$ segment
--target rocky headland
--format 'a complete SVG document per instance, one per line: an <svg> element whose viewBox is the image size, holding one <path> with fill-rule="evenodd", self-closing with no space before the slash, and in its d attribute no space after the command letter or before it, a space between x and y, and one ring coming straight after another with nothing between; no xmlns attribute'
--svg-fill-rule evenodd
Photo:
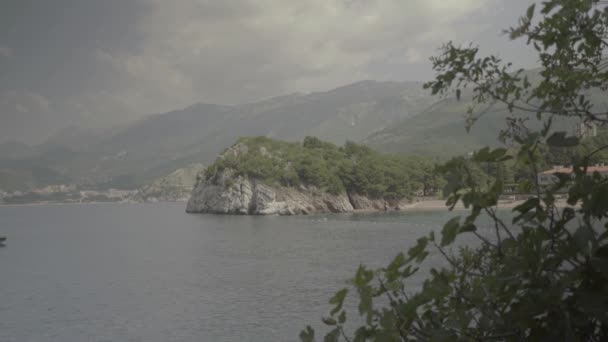
<svg viewBox="0 0 608 342"><path fill-rule="evenodd" d="M225 151L211 167L199 175L197 183L187 204L186 211L190 213L202 213L248 215L299 215L329 213L348 213L358 211L377 211L402 210L411 205L410 199L416 189L412 187L408 188L409 193L401 192L402 196L396 196L388 191L392 187L385 184L370 184L370 188L386 189L383 194L375 196L357 191L366 189L348 182L344 179L360 179L359 170L373 165L372 171L382 171L384 166L381 159L371 159L367 162L367 154L376 156L375 152L366 149L357 153L365 152L366 156L356 156L343 149L329 144L307 150L306 140L303 146L296 146L291 143L279 143L266 139L241 141ZM318 178L312 178L309 173L312 169ZM411 183L399 183L405 188ZM385 176L384 182L393 185ZM276 171L271 177L267 174ZM334 158L325 158L330 154ZM320 157L315 159L310 155Z"/></svg>

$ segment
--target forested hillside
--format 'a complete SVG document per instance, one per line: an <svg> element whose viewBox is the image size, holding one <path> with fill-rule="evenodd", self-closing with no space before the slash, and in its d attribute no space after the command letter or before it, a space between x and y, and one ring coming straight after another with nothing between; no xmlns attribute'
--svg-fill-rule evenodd
<svg viewBox="0 0 608 342"><path fill-rule="evenodd" d="M409 158L380 154L367 147L350 142L345 143L342 147L307 136L301 144L274 140L263 137L255 138L242 138L232 147L239 149L234 153L226 153L207 168L205 172L205 178L213 177L225 169L234 170L236 176L241 175L250 178L261 180L268 184L298 188L301 185L313 186L333 194L350 192L374 198L399 199L413 196L438 189L441 182L439 178L435 176L434 165L426 159L415 157Z"/></svg>

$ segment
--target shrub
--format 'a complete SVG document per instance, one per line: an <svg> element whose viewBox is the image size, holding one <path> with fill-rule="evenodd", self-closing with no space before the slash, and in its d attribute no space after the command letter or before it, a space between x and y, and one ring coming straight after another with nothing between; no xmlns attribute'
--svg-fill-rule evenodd
<svg viewBox="0 0 608 342"><path fill-rule="evenodd" d="M506 148L478 150L470 159L456 158L442 168L450 174L446 188L447 204L451 210L459 202L469 210L465 215L456 215L444 225L440 235L434 233L421 237L411 249L399 255L386 267L375 270L360 266L349 287L339 291L330 299L331 311L322 321L332 329L323 341L547 341L608 341L608 179L600 174L587 172L590 161L608 148L606 143L585 154L577 154L571 175L560 175L558 185L544 189L534 180L544 161L542 147L577 147L579 139L551 130L553 121L563 118L576 118L600 124L608 122L608 112L595 110L587 95L591 89L605 93L608 88L608 66L603 54L608 43L608 10L596 0L548 0L542 3L542 19L533 22L535 6L530 7L518 26L509 31L512 38L525 37L538 54L542 64L539 81L533 84L522 70L514 71L495 56L479 58L477 47L457 47L450 43L445 46L441 55L431 60L438 77L427 85L435 94L454 91L458 100L464 88L468 87L476 104L500 103L512 112L529 113L544 124L535 132L514 116L509 118L501 138L515 146L512 154ZM503 177L495 177L487 182L479 180L479 165L490 165L496 168L510 159L533 175L530 198L513 209L507 221L497 212L497 202L504 188ZM408 281L430 253L431 247L444 256L446 267L431 270L422 287L414 290L408 287ZM345 327L347 316L344 301L353 297L358 304L358 312L364 323L350 333ZM479 239L480 247L462 247L456 255L449 255L446 250L460 234L473 234ZM570 183L567 204L557 204L556 191ZM478 231L482 214L489 220L492 234L487 236ZM301 341L314 341L314 330L308 326L300 335ZM348 146L351 155L359 153L356 146ZM469 121L474 123L473 111Z"/></svg>

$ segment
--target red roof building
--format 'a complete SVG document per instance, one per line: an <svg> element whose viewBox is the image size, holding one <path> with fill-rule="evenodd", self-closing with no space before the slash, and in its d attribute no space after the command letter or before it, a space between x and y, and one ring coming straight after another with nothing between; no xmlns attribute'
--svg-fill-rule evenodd
<svg viewBox="0 0 608 342"><path fill-rule="evenodd" d="M559 173L564 174L572 174L573 172L572 167L554 166L553 168L542 172L538 173L539 184L544 185L548 185L552 184L557 183L558 179L555 175ZM587 173L590 174L597 172L604 176L608 176L608 166L602 165L598 165L594 166L589 166L587 169Z"/></svg>

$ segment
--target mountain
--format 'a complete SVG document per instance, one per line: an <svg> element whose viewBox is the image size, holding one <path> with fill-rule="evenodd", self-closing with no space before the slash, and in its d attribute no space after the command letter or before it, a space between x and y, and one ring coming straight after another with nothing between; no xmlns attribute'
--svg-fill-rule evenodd
<svg viewBox="0 0 608 342"><path fill-rule="evenodd" d="M511 116L529 119L525 122L529 129L540 129L542 122L536 119L534 114L519 112L509 113L506 106L498 104L483 107L477 106L476 114L478 119L467 133L466 126L466 115L468 108L473 105L470 94L464 94L460 102L454 98L444 98L416 115L398 120L388 127L372 134L363 140L364 143L382 152L406 155L416 155L431 156L437 159L442 160L473 151L485 146L500 146L498 139L500 131L506 127L506 117ZM577 119L567 119L558 117L553 122L552 131L565 131L573 135L575 125L581 121ZM608 105L600 92L590 92L589 99L596 104L595 110L608 110Z"/></svg>
<svg viewBox="0 0 608 342"><path fill-rule="evenodd" d="M442 159L466 153L487 145L495 146L499 143L497 139L499 132L504 126L504 122L507 112L503 110L490 109L475 123L468 133L466 129L466 114L469 101L458 101L452 97L440 101L413 117L400 120L389 127L372 134L364 140L366 144L378 150L389 153L423 155L432 156Z"/></svg>
<svg viewBox="0 0 608 342"><path fill-rule="evenodd" d="M152 115L136 122L109 130L99 132L67 128L44 144L36 147L37 152L22 160L21 167L45 167L81 184L100 184L104 187L136 188L170 172L193 163L209 163L240 136L265 136L284 140L295 141L311 135L336 143L342 143L347 140L359 141L373 132L381 130L397 120L411 116L423 110L435 101L418 82L387 82L363 81L325 92L286 95L252 103L230 106L211 104L197 104L184 109L162 114ZM56 154L61 150L66 152L56 158L49 158L48 150Z"/></svg>
<svg viewBox="0 0 608 342"><path fill-rule="evenodd" d="M67 175L63 172L61 167L55 167L74 159L77 153L65 147L48 147L44 148L36 147L29 147L25 148L21 145L14 145L9 143L9 145L16 146L23 148L4 152L4 158L0 158L0 190L5 191L11 191L24 190L54 184L63 184L71 181L71 177Z"/></svg>
<svg viewBox="0 0 608 342"><path fill-rule="evenodd" d="M141 202L174 201L186 201L189 197L196 183L198 175L206 168L201 164L194 164L184 168L178 169L166 176L160 178L148 185L141 187L133 197L134 200Z"/></svg>
<svg viewBox="0 0 608 342"><path fill-rule="evenodd" d="M498 145L497 137L509 112L502 106L481 107L483 114L468 133L465 128L465 114L472 103L470 93L463 93L461 102L451 98L438 99L428 94L419 82L388 82L363 81L328 91L305 94L292 94L239 105L196 104L184 109L150 116L129 124L106 129L67 128L41 145L29 146L17 143L0 144L0 190L18 190L63 182L79 184L100 190L112 188L130 189L134 190L176 170L195 163L209 164L240 136L260 136L289 141L301 140L306 136L315 136L340 145L348 140L364 143L380 151L405 155L411 154L443 159L466 153L487 145ZM591 100L603 109L608 109L608 104L601 91L590 91ZM576 120L558 120L556 128L571 132ZM538 127L538 123L528 112L518 114L530 118L529 125ZM537 71L527 71L532 81L538 78Z"/></svg>
<svg viewBox="0 0 608 342"><path fill-rule="evenodd" d="M10 141L8 142L0 143L0 159L7 160L20 159L29 157L36 153L36 149L29 145L23 143Z"/></svg>

